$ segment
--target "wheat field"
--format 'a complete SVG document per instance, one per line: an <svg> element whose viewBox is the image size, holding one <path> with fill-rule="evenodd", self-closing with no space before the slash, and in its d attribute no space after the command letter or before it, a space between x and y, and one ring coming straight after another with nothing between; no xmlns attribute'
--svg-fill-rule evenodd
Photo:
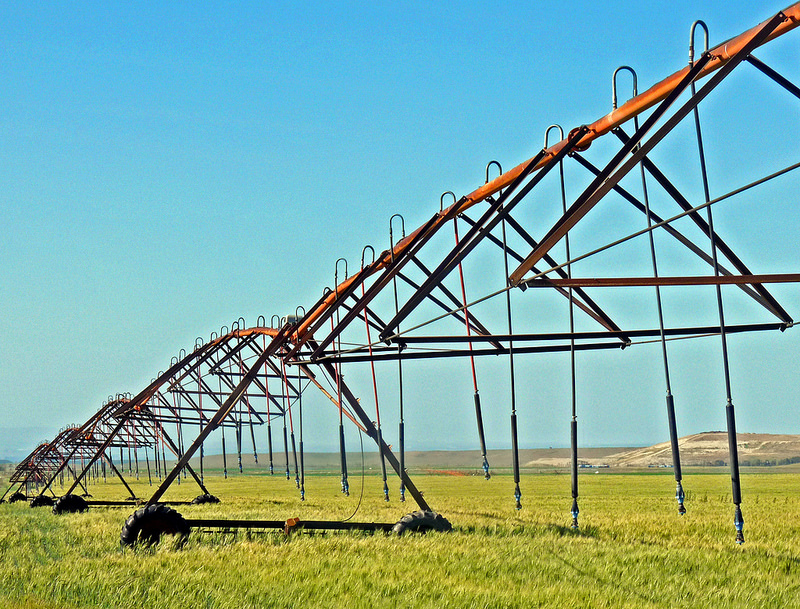
<svg viewBox="0 0 800 609"><path fill-rule="evenodd" d="M563 473L526 474L522 481L522 511L515 510L511 476L497 474L489 481L470 475L414 475L431 506L452 521L453 532L397 537L380 533L341 532L284 534L276 531L223 532L194 530L182 548L166 539L155 548L121 549L119 537L122 524L134 508L91 508L87 513L56 516L47 508L30 509L25 503L0 504L0 608L141 607L156 608L345 607L726 607L800 607L800 474L772 472L743 474L745 545L735 545L729 477L716 471L685 474L688 514L678 516L669 472L581 474L580 529L570 529L570 477ZM314 474L306 477L306 501L301 503L295 484L284 477L254 474L205 479L209 489L221 498L221 504L176 507L185 518L314 519L394 522L417 507L412 502L400 503L394 483L390 502L384 502L380 478L373 475L351 475L351 497L341 495L337 475ZM88 487L95 499L123 498L122 486L108 482ZM198 489L185 480L168 492L166 499L190 499ZM145 498L153 489L141 480L133 488Z"/></svg>

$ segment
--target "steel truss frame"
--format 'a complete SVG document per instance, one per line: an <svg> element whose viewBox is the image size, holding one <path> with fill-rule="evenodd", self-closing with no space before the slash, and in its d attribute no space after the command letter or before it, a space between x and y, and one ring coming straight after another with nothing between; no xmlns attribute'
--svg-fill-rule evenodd
<svg viewBox="0 0 800 609"><path fill-rule="evenodd" d="M299 403L304 390L313 385L372 440L422 510L431 509L404 469L403 420L403 361L463 357L473 358L488 355L509 357L511 372L512 434L517 503L520 508L514 388L514 357L532 353L567 351L573 356L573 520L577 527L577 478L574 401L574 356L582 350L622 350L644 337L660 338L663 344L673 449L681 510L683 499L665 341L669 337L720 336L727 382L727 334L790 329L795 320L767 286L800 281L800 273L754 273L713 227L711 206L800 167L800 162L712 200L707 191L703 201L696 205L654 160L652 152L685 121L695 118L703 179L707 183L698 108L733 73L748 67L800 100L800 88L752 54L754 50L800 26L800 3L796 3L758 26L691 59L689 65L590 124L577 127L527 161L498 176L477 189L436 212L423 225L394 242L390 221L390 248L380 254L349 277L337 282L308 311L267 328L266 320L246 329L242 320L207 343L198 340L192 353L183 352L138 395L107 405L81 428L66 430L52 443L37 447L13 477L16 482L38 481L47 492L57 476L74 465L73 493L99 459L111 464L110 449L152 448L162 437L177 460L146 503L154 506L183 472L189 472L203 491L202 446L212 432L229 427L236 431L240 467L244 417L251 428L291 415L292 404ZM396 456L343 378L342 366L377 361L397 361L400 383L400 449ZM612 198L632 207L647 225L581 256L570 255L569 235L597 205ZM713 285L718 293L719 323L676 327L663 323L659 287ZM578 277L573 274L584 260L645 234L652 242L653 276L609 277ZM570 315L570 331L537 331L536 327L513 328L511 298L547 289L568 300ZM635 327L601 305L595 291L624 285L655 289L659 304L659 328ZM503 284L467 301L462 267L476 259L475 251L503 256ZM652 235L656 232L697 259L711 273L702 276L659 275ZM771 320L726 325L719 288L731 284L769 314ZM530 221L532 200L546 185L560 178L564 212L545 230ZM735 421L728 382L728 424L737 541L743 541ZM507 326L477 313L483 303L507 299ZM665 218L650 209L647 185L675 207L675 215ZM569 164L589 181L575 180L580 192L566 200L564 165ZM594 142L602 139L614 152L597 166L585 153ZM635 195L624 181L637 168L641 171L643 195ZM597 329L576 331L572 319L574 309ZM483 434L477 384L475 380L476 409L482 445ZM446 244L444 227L455 227L455 243ZM279 526L239 523L216 521L219 526ZM199 450L200 476L189 465ZM189 428L199 431L190 443L184 436ZM692 233L681 227L684 217L693 225ZM554 248L566 242L564 259ZM342 439L343 482L347 477ZM197 520L195 526L214 526L213 522ZM323 388L324 381L334 388L335 395ZM461 290L452 285L461 276Z"/></svg>

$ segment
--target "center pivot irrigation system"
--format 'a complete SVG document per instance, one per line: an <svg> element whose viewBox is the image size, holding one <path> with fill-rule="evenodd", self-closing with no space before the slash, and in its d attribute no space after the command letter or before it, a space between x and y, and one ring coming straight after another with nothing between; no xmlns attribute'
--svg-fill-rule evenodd
<svg viewBox="0 0 800 609"><path fill-rule="evenodd" d="M800 25L800 2L734 38L709 49L707 26L699 21L691 26L688 65L640 94L635 71L625 65L612 74L612 111L601 119L565 132L556 124L546 129L543 148L532 158L504 173L494 160L487 165L484 185L464 196L441 194L438 211L408 235L401 215L389 219L389 248L379 254L366 245L357 271L349 274L346 259L336 260L333 289L326 288L318 302L287 317L260 318L254 328L241 320L177 356L141 393L113 397L85 424L64 429L53 441L39 446L16 468L4 497L30 499L33 505L54 504L54 511L83 511L95 502L86 499L88 481L116 475L131 494L121 505L139 504L123 473L159 482L156 491L124 524L121 542L154 541L163 533L188 534L190 527L409 530L450 528L448 521L432 510L405 468L405 394L419 360L434 360L441 374L470 378L484 477L490 477L479 383L481 369L496 383L501 365L510 429L515 508L522 508L517 412L518 389L532 382L524 367L543 354L569 353L572 498L572 525L578 527L578 487L576 361L582 352L629 349L645 343L660 344L678 512L685 513L676 415L669 368L670 341L715 336L721 347L736 541L744 542L741 491L728 348L731 334L791 329L794 319L774 296L775 284L800 282L800 273L755 274L715 228L712 207L779 185L782 193L796 193L798 160L775 154L752 154L747 169L760 174L712 195L708 146L701 125L701 104L708 99L715 119L756 82L798 109L800 88L753 54ZM234 443L241 471L243 445L251 444L256 462L265 436L271 474L277 462L305 499L304 414L310 390L337 410L342 493L349 494L345 424L370 437L379 451L384 497L389 500L388 468L399 476L401 502L409 493L420 509L394 523L316 521L188 520L166 505L163 496L174 483L196 483L201 491L193 503L217 502L204 484L204 445L213 432ZM380 414L388 399L378 391L380 379L398 390L390 408L399 415L393 451L385 439ZM677 292L691 294L691 303L711 302L712 320L696 324L704 305L666 307ZM727 126L744 134L764 118L764 104L749 103L754 119ZM618 107L617 80L621 72L633 79L633 97ZM426 416L458 418L459 405L431 406ZM759 207L788 208L794 204L784 195L759 199ZM359 399L354 383L345 383L345 371L367 381ZM658 163L660 149L667 147L679 162ZM56 498L52 485L72 481L65 495ZM774 116L765 122L785 128L785 116ZM446 358L461 358L470 368L448 364ZM652 320L640 304L652 305ZM726 216L726 226L742 227Z"/></svg>

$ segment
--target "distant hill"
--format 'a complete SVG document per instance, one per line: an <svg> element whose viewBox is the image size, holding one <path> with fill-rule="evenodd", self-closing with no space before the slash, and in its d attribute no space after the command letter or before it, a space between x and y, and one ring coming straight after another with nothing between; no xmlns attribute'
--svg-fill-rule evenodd
<svg viewBox="0 0 800 609"><path fill-rule="evenodd" d="M800 463L800 435L760 434L737 434L737 444L740 464L745 466L782 465L793 463ZM679 439L679 448L682 466L719 466L728 464L729 456L727 432L713 431L686 436ZM590 465L607 465L611 467L653 467L668 466L672 464L672 456L670 442L664 442L649 447L626 449L610 453L603 456L594 456L583 450L579 450L579 459ZM566 467L569 463L569 454L565 455L551 455L525 463L530 467Z"/></svg>
<svg viewBox="0 0 800 609"><path fill-rule="evenodd" d="M482 474L482 459L479 451L408 451L405 456L406 468L412 471L442 471L451 470L472 471ZM553 458L568 463L569 457L569 449L520 449L520 463L532 463L531 467L536 467L540 462L547 468L546 462ZM304 463L307 470L316 471L340 471L340 458L338 453L304 453ZM511 450L488 450L487 457L491 468L507 469L511 467ZM243 468L249 471L269 471L269 460L267 454L259 454L259 464L255 463L253 453L242 455ZM582 449L581 457L602 460L608 455L616 454L634 449L617 447L615 448L594 448ZM380 465L379 457L374 447L365 447L364 466L368 469L379 470ZM211 469L222 469L223 465L222 455L207 455L204 460L204 467ZM361 470L362 454L347 452L348 469L352 471ZM284 453L283 450L274 452L273 465L275 473L285 471L286 462ZM239 468L237 455L227 455L227 465L229 473ZM293 459L290 451L290 467L293 473ZM192 467L198 467L197 459L192 459ZM387 468L391 473L391 468L387 462Z"/></svg>
<svg viewBox="0 0 800 609"><path fill-rule="evenodd" d="M782 465L800 462L800 435L754 434L737 434L740 464L744 466ZM626 468L669 467L672 463L670 443L666 442L647 447L578 448L579 462L587 466L607 466L611 468ZM679 440L682 466L721 466L728 464L728 449L727 434L719 430L686 436ZM455 470L482 474L482 460L479 450L469 451L410 451L406 453L406 467L412 471L442 471ZM566 448L520 449L520 462L524 468L568 468L570 464L570 449ZM339 453L304 453L304 461L307 471L340 471ZM509 469L511 465L511 450L488 450L487 458L492 469ZM268 454L261 453L257 464L251 451L242 455L243 468L248 472L269 470ZM380 468L379 457L374 447L366 447L363 457L365 468L375 470ZM287 467L282 447L273 453L273 466L276 473L283 473ZM222 455L206 455L203 466L210 470L221 470L223 465ZM347 452L348 469L352 471L361 470L362 453ZM239 468L236 454L227 456L227 470L232 473ZM290 451L290 470L294 470L293 459ZM195 457L191 465L196 468L200 465Z"/></svg>

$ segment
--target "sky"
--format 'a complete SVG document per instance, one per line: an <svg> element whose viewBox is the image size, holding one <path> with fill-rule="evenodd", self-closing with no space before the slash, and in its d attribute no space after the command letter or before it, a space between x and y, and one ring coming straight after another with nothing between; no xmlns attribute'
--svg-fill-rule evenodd
<svg viewBox="0 0 800 609"><path fill-rule="evenodd" d="M685 66L690 23L704 19L714 45L765 20L785 6L748 2L664 2L616 0L609 2L526 2L441 4L428 2L278 3L6 3L0 6L0 54L0 212L0 458L18 459L66 425L84 423L113 393L138 392L181 350L242 316L248 324L313 304L334 279L335 261L344 255L356 269L363 245L387 248L389 216L402 212L411 231L437 211L442 191L467 194L483 183L485 163L496 158L508 169L536 154L550 123L569 128L594 121L611 110L611 73L622 64L636 67L640 91ZM644 445L667 440L657 345L629 358L588 355L578 361L581 445ZM709 156L718 195L792 161L799 105L771 83L754 90L745 85L709 110ZM798 433L797 329L731 340L731 363L740 432ZM787 199L798 180L793 174L770 189L768 198L731 205L718 226L748 263L763 272L796 272L798 215ZM456 388L438 384L436 363L409 367L408 439L412 448L477 448L467 379ZM675 346L672 356L681 435L725 427L719 339ZM523 446L568 445L568 405L564 400L565 358L526 363L520 398ZM495 362L482 368L489 448L509 448L507 389L490 381L503 373ZM762 57L797 82L798 33L765 50ZM434 424L450 395L463 395L466 403L444 430ZM665 306L677 317L699 313L708 304L676 297ZM792 316L800 314L797 285L774 288ZM683 151L665 149L664 164L679 176ZM615 216L598 216L582 234L587 241ZM728 118L755 106L764 110L743 126ZM310 440L310 449L335 446L333 430ZM710 145L722 141L725 157Z"/></svg>

